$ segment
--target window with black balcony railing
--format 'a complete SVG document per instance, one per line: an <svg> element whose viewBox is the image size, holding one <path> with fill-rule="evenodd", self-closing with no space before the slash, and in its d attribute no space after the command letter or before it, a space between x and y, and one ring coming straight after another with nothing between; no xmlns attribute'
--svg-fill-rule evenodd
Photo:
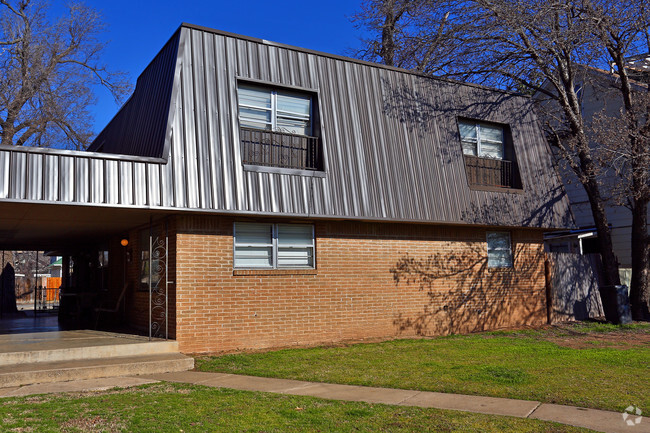
<svg viewBox="0 0 650 433"><path fill-rule="evenodd" d="M244 127L240 127L240 137L243 164L306 170L320 170L320 140L316 137L299 135Z"/></svg>
<svg viewBox="0 0 650 433"><path fill-rule="evenodd" d="M321 155L321 141L314 133L313 94L283 89L276 89L254 84L241 83L238 87L238 104L239 112L241 152L243 164L261 166L305 170L322 170Z"/></svg>
<svg viewBox="0 0 650 433"><path fill-rule="evenodd" d="M507 153L506 143L506 129L502 125L466 120L459 120L459 129L468 181L469 185L493 188L520 188L516 163L506 158L506 154L513 154L512 149Z"/></svg>

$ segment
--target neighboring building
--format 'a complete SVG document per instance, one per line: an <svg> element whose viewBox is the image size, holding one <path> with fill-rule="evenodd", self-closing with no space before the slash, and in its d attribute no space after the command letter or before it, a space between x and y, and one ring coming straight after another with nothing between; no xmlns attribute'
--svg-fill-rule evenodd
<svg viewBox="0 0 650 433"><path fill-rule="evenodd" d="M572 249L585 254L598 253L597 235L588 198L583 186L570 168L560 160L558 166L571 206L577 228L573 236L557 237L557 233L548 237L553 248ZM576 81L577 92L580 99L582 114L588 124L601 112L605 112L607 116L617 116L621 113L622 105L620 94L614 87L618 79L617 75L600 69L584 67ZM609 200L606 212L611 229L614 252L619 261L622 284L629 285L631 274L631 235L632 213L627 207L616 204L615 200ZM650 74L648 67L650 61L647 56L630 59L630 76L637 79L642 79L644 74ZM604 186L603 191L606 197L608 192L618 181L613 173L608 183ZM633 84L637 90L646 91L645 85L638 81ZM538 93L533 97L541 101L545 101L545 97ZM578 242L580 248L570 247ZM548 110L548 102L544 102L546 104L544 110Z"/></svg>
<svg viewBox="0 0 650 433"><path fill-rule="evenodd" d="M0 246L40 247L69 252L63 261L63 287L74 286L76 281L97 281L98 269L108 268L107 280L114 294L127 284L126 313L130 324L159 331L166 327L185 352L227 351L410 335L429 335L544 324L547 317L544 267L543 232L572 227L569 206L529 98L483 87L424 77L399 69L183 24L139 77L132 96L86 152L0 147ZM80 252L93 248L104 256Z"/></svg>

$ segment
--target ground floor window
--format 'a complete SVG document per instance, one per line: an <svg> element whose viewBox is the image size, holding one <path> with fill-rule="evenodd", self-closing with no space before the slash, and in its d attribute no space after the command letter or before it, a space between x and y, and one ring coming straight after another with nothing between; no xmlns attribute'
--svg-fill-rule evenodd
<svg viewBox="0 0 650 433"><path fill-rule="evenodd" d="M305 224L241 223L234 223L234 267L248 269L264 268L269 269L300 268L314 268L314 255L315 245L313 225Z"/></svg>
<svg viewBox="0 0 650 433"><path fill-rule="evenodd" d="M506 232L487 232L487 239L488 265L489 268L496 268L513 267L513 258L512 253L510 233Z"/></svg>

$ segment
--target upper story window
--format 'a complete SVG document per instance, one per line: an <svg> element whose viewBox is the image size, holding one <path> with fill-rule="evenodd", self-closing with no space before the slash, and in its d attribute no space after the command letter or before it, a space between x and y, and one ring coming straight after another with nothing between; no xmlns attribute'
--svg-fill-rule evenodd
<svg viewBox="0 0 650 433"><path fill-rule="evenodd" d="M314 268L314 255L315 245L313 225L293 224L247 223L235 223L234 230L234 267L248 269L275 269Z"/></svg>
<svg viewBox="0 0 650 433"><path fill-rule="evenodd" d="M314 95L307 92L292 91L252 84L240 83L238 87L238 104L243 163L246 164L308 170L321 170L321 157L320 140L315 135Z"/></svg>
<svg viewBox="0 0 650 433"><path fill-rule="evenodd" d="M254 128L307 136L312 136L312 123L311 119L312 105L312 96L297 94L260 87L239 85L239 94L240 123L242 127Z"/></svg>
<svg viewBox="0 0 650 433"><path fill-rule="evenodd" d="M469 184L473 186L492 188L512 188L521 189L521 182L510 136L508 126L464 119L460 119L458 123L459 131Z"/></svg>
<svg viewBox="0 0 650 433"><path fill-rule="evenodd" d="M502 126L496 125L490 125L482 123L466 121L459 121L459 127L464 155L476 156L484 158L488 158L503 159L504 153L504 131Z"/></svg>

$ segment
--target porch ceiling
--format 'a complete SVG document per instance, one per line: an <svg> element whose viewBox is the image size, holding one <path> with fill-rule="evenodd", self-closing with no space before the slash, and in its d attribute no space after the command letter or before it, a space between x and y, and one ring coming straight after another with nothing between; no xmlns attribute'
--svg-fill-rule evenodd
<svg viewBox="0 0 650 433"><path fill-rule="evenodd" d="M90 206L81 206L54 204L42 204L11 202L0 202L0 250L56 250L72 248L79 246L91 244L109 237L126 235L129 230L148 223L151 218L156 219L164 215L147 209L130 209Z"/></svg>

